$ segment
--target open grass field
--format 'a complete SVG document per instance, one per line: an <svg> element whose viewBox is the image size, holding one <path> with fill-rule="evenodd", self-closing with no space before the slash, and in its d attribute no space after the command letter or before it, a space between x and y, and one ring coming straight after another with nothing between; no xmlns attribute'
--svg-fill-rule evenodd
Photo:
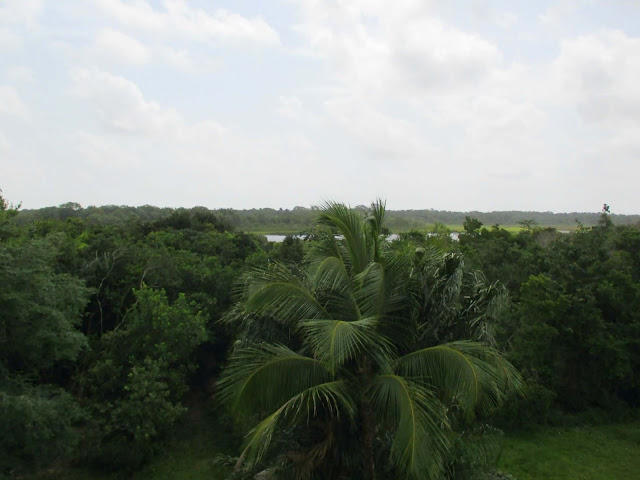
<svg viewBox="0 0 640 480"><path fill-rule="evenodd" d="M640 480L640 421L636 421L625 423L562 429L548 427L534 432L512 436L506 435L504 449L499 465L501 470L511 474L520 480Z"/></svg>

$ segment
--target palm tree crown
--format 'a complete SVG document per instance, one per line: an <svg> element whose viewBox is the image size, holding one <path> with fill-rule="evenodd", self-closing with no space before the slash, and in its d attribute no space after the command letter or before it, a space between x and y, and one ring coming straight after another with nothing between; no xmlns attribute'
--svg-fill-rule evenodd
<svg viewBox="0 0 640 480"><path fill-rule="evenodd" d="M430 319L418 315L425 294L412 259L394 254L387 247L382 231L385 209L383 201L376 201L367 216L338 203L324 204L319 219L326 231L310 250L303 268L296 271L278 262L249 273L243 285L242 299L231 321L265 322L280 330L274 343L254 341L235 349L220 385L221 397L245 418L255 418L257 422L246 436L246 445L238 465L252 467L274 449L274 440L288 432L303 436L305 431L315 431L314 438L306 442L306 453L291 451L281 456L281 465L298 465L298 477L339 476L346 454L336 450L342 429L358 437L360 464L351 468L350 474L369 479L375 478L379 439L388 437L387 457L395 475L404 478L438 478L452 441L451 422L455 414L471 418L478 412L486 412L502 401L508 391L519 388L519 376L495 350L478 342L456 341L435 346L423 338Z"/></svg>

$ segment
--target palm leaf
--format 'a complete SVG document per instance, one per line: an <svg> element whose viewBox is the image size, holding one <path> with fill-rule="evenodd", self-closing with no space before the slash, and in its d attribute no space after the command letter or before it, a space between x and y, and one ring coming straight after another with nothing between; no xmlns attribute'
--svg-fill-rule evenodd
<svg viewBox="0 0 640 480"><path fill-rule="evenodd" d="M258 348L250 348L241 350L232 355L229 365L219 383L221 400L229 405L241 415L270 412L301 392L316 385L327 382L330 378L330 373L325 364L315 359L303 356L282 345L264 345Z"/></svg>
<svg viewBox="0 0 640 480"><path fill-rule="evenodd" d="M384 316L406 310L410 299L405 293L404 288L408 279L405 268L406 264L398 259L390 259L383 264L375 262L370 263L364 271L356 277L355 281L357 286L356 293L356 298L363 315L368 316Z"/></svg>
<svg viewBox="0 0 640 480"><path fill-rule="evenodd" d="M332 256L324 259L317 267L313 276L313 290L322 295L323 302L326 310L331 311L340 312L341 317L351 316L355 319L360 318L361 315L355 298L353 294L352 283L345 265L341 258Z"/></svg>
<svg viewBox="0 0 640 480"><path fill-rule="evenodd" d="M373 406L379 417L395 430L391 453L395 465L401 475L406 478L438 478L448 447L448 424L442 420L447 418L444 408L435 395L426 388L408 379L395 375L378 375L369 392Z"/></svg>
<svg viewBox="0 0 640 480"><path fill-rule="evenodd" d="M263 457L268 450L271 441L278 427L285 427L303 420L309 421L310 418L315 417L321 413L337 417L344 415L351 419L355 417L356 408L346 383L341 380L318 384L308 388L289 399L252 429L247 435L245 448L241 456L245 461L247 467L254 465Z"/></svg>
<svg viewBox="0 0 640 480"><path fill-rule="evenodd" d="M363 227L362 217L358 212L342 204L332 202L328 202L324 204L319 217L320 223L328 226L338 233L343 236L348 249L349 257L354 274L362 272L371 259L367 244Z"/></svg>
<svg viewBox="0 0 640 480"><path fill-rule="evenodd" d="M381 199L377 199L371 206L370 212L365 221L366 228L365 231L366 242L370 247L373 253L372 260L375 262L379 262L381 258L381 250L380 245L383 240L382 235L382 226L383 226L386 209L386 202Z"/></svg>
<svg viewBox="0 0 640 480"><path fill-rule="evenodd" d="M252 272L251 281L246 288L245 295L245 308L251 312L272 315L287 323L294 323L301 318L327 318L331 316L320 303L314 294L302 280L290 272L285 265L275 263L265 269L257 269Z"/></svg>
<svg viewBox="0 0 640 480"><path fill-rule="evenodd" d="M316 358L328 365L331 372L335 372L341 365L366 353L384 365L388 364L392 346L387 339L377 333L378 319L373 316L353 321L309 319L301 322L300 327L306 342L312 349Z"/></svg>
<svg viewBox="0 0 640 480"><path fill-rule="evenodd" d="M477 408L485 414L502 402L507 392L507 386L519 382L515 369L504 360L499 360L499 354L492 349L474 342L455 342L447 344L421 349L406 355L397 360L397 372L420 382L425 382L437 388L442 397L461 407L468 417L472 418Z"/></svg>

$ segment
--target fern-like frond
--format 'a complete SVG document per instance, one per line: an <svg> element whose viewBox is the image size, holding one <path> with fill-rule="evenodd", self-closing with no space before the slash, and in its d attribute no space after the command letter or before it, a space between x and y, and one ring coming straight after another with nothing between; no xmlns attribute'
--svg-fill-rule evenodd
<svg viewBox="0 0 640 480"><path fill-rule="evenodd" d="M268 450L272 438L278 427L285 427L302 421L306 421L320 414L339 417L343 415L351 419L355 418L356 407L353 399L350 394L347 384L342 379L313 386L302 391L289 399L252 429L247 435L245 448L241 456L244 460L246 466L250 467L259 461Z"/></svg>
<svg viewBox="0 0 640 480"><path fill-rule="evenodd" d="M369 214L365 220L365 232L366 242L372 252L371 260L378 263L381 259L382 250L381 247L385 240L383 236L383 226L386 209L386 202L379 198L371 206Z"/></svg>
<svg viewBox="0 0 640 480"><path fill-rule="evenodd" d="M276 263L265 269L256 269L252 273L246 289L244 306L248 311L261 314L268 314L278 318L283 322L295 325L296 321L305 318L329 318L329 314L305 282L291 273L287 267Z"/></svg>
<svg viewBox="0 0 640 480"><path fill-rule="evenodd" d="M301 355L282 345L264 345L260 347L244 349L234 353L230 359L230 363L219 383L221 400L229 405L240 415L270 412L301 392L313 386L327 382L332 377L325 364L318 360Z"/></svg>
<svg viewBox="0 0 640 480"><path fill-rule="evenodd" d="M371 260L371 256L367 244L363 227L362 216L355 210L351 209L344 204L328 202L323 205L319 218L320 223L328 226L333 229L336 233L342 235L347 246L349 257L354 274L361 273Z"/></svg>
<svg viewBox="0 0 640 480"><path fill-rule="evenodd" d="M449 444L448 436L449 426L446 422L446 414L443 406L435 395L422 385L397 375L379 375L375 379L368 393L371 397L371 401L377 414L387 425L395 430L391 453L394 464L403 478L421 479L426 478L438 478Z"/></svg>
<svg viewBox="0 0 640 480"><path fill-rule="evenodd" d="M519 384L519 378L514 369L492 349L481 344L472 342L455 342L447 344L421 349L406 355L397 360L397 370L399 374L430 385L438 391L443 401L451 402L459 406L470 419L477 409L486 414L502 402L507 392Z"/></svg>
<svg viewBox="0 0 640 480"><path fill-rule="evenodd" d="M388 365L393 347L388 340L377 332L378 321L377 317L369 317L353 321L315 319L305 320L299 324L306 344L310 346L314 354L315 358L327 364L332 372L348 361L354 359L366 352L379 363Z"/></svg>
<svg viewBox="0 0 640 480"><path fill-rule="evenodd" d="M355 278L356 290L356 297L360 310L364 316L383 316L397 313L408 309L410 299L406 292L406 286L408 279L406 272L406 264L399 259L389 258L384 264L373 262L360 274Z"/></svg>
<svg viewBox="0 0 640 480"><path fill-rule="evenodd" d="M339 316L343 318L348 317L354 319L360 318L361 315L353 293L352 282L346 267L341 258L333 257L334 256L325 258L318 266L313 275L313 289L322 298L325 309L331 312L339 312Z"/></svg>

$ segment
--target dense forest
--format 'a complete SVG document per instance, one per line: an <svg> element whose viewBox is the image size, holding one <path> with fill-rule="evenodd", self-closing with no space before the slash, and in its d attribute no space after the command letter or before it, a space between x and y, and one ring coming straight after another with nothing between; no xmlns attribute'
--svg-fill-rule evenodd
<svg viewBox="0 0 640 480"><path fill-rule="evenodd" d="M519 212L465 213L422 211L386 212L383 201L351 209L335 202L308 209L245 211L143 207L82 207L76 204L24 211L0 196L0 477L14 478L81 466L88 471L113 471L125 478L162 453L180 423L190 412L205 409L216 419L210 426L231 439L233 454L219 458L229 478L370 478L490 479L511 478L495 467L502 431L571 423L576 418L615 420L638 409L640 401L640 216ZM291 236L277 244L245 231L307 232L305 239ZM461 225L458 241L451 238L447 225ZM524 227L516 234L498 226L519 224ZM576 226L569 235L551 226ZM399 232L398 239L388 240L388 231ZM437 225L427 235L425 225Z"/></svg>
<svg viewBox="0 0 640 480"><path fill-rule="evenodd" d="M244 210L223 209L211 210L204 207L197 207L190 209L161 208L147 205L138 207L108 205L99 207L91 206L84 208L79 204L71 202L59 206L30 210L20 210L16 221L23 226L38 220L52 219L63 220L69 218L78 218L89 224L122 224L132 221L150 222L159 220L178 213L213 214L233 228L239 231L265 233L307 233L315 226L319 207L296 207L290 210L265 208ZM416 229L421 230L430 229L435 225L444 225L461 229L466 217L474 218L489 226L497 225L508 226L529 225L574 229L580 225L595 226L599 219L599 214L582 212L566 213L512 211L482 212L459 212L432 210L410 210L386 211L386 227L396 233ZM618 225L628 225L640 222L640 215L625 215L611 214L611 219ZM353 208L363 214L366 213L368 207L361 205Z"/></svg>

